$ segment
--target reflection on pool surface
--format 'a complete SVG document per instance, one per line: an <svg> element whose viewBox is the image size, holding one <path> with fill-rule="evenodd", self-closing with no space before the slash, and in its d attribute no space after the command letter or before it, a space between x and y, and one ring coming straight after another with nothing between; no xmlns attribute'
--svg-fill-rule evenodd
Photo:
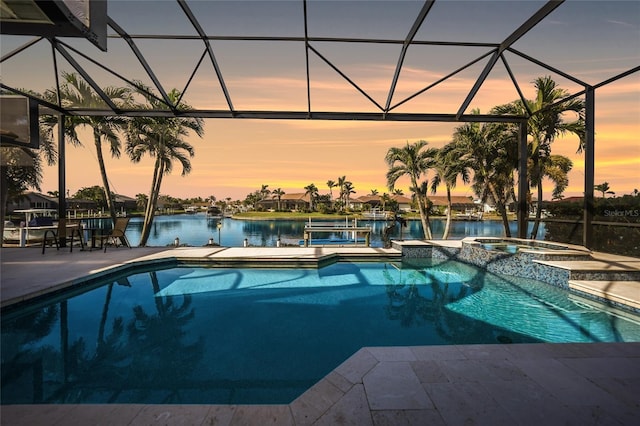
<svg viewBox="0 0 640 426"><path fill-rule="evenodd" d="M537 281L496 275L458 262L429 260L416 263L338 263L319 269L271 269L177 268L140 273L94 286L88 291L2 312L2 403L165 403L200 404L289 403L362 346L389 346L541 342L640 341L640 324L636 316L607 314L605 307L585 303L564 291Z"/></svg>

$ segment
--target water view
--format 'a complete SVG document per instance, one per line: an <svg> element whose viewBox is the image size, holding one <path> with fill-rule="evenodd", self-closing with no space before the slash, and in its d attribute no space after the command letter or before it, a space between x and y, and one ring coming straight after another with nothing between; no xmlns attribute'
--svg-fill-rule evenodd
<svg viewBox="0 0 640 426"><path fill-rule="evenodd" d="M147 246L164 246L173 244L177 237L181 244L192 246L205 246L211 238L214 243L229 247L242 247L246 238L250 246L276 247L278 237L283 245L298 245L303 238L304 225L308 222L297 220L242 220L227 218L220 220L209 219L203 214L156 216ZM477 222L453 221L450 239L460 239L470 236L493 237L503 236L503 230L501 221L485 220ZM391 239L420 239L424 237L420 220L409 220L406 227L401 228L397 226L389 235ZM382 221L358 221L358 225L372 227L371 247L384 247L383 232L388 223ZM126 232L128 238L132 245L138 245L142 228L142 218L132 218ZM431 221L434 238L440 238L444 231L445 219L434 219ZM544 239L544 224L541 224L538 239ZM512 235L516 235L517 224L514 220L511 224ZM336 226L345 225L344 217L335 221ZM322 218L323 223L330 222ZM218 222L222 225L219 229Z"/></svg>

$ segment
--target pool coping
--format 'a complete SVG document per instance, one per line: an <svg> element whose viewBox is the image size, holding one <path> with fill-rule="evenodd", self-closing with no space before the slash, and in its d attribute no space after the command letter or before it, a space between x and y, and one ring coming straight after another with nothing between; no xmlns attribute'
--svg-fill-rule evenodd
<svg viewBox="0 0 640 426"><path fill-rule="evenodd" d="M84 287L111 275L115 277L132 270L137 271L155 267L190 266L229 267L263 267L318 268L339 261L358 261L401 260L401 252L394 249L348 248L300 248L296 247L270 248L181 247L172 249L160 248L144 250L144 256L133 256L139 249L121 249L109 251L105 256L85 252L71 253L64 251L57 251L42 255L39 249L27 248L2 248L2 254L18 250L25 255L21 262L7 261L6 257L2 255L2 291L0 295L0 309L4 309L33 299L78 287ZM52 268L73 268L73 262L78 262L75 266L84 266L61 278L55 283L50 283L53 279L48 262L53 259ZM40 281L33 289L24 288L17 280ZM28 268L31 261L35 265L42 263L45 267L39 274L36 268ZM120 255L116 262L109 262L109 256ZM15 290L15 294L7 295L7 289ZM11 269L12 275L7 278L6 270ZM20 272L11 268L23 268Z"/></svg>

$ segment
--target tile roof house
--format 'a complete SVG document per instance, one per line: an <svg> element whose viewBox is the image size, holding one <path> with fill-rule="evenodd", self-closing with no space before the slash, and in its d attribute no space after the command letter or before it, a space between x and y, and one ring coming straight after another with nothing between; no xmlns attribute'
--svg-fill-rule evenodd
<svg viewBox="0 0 640 426"><path fill-rule="evenodd" d="M451 196L452 209L457 210L472 209L478 207L474 201L472 197L462 196ZM449 204L446 196L429 196L428 198L434 206L439 207L445 207Z"/></svg>
<svg viewBox="0 0 640 426"><path fill-rule="evenodd" d="M58 207L57 198L55 197L47 196L33 191L29 191L22 194L18 199L8 202L7 207L7 213L11 213L15 210L34 209L32 208L43 209L54 209Z"/></svg>
<svg viewBox="0 0 640 426"><path fill-rule="evenodd" d="M301 193L292 193L290 194L285 194L280 197L280 210L288 210L293 211L308 210L310 207L310 198L309 194ZM274 209L278 209L278 197L269 197L262 200L257 203L258 207L264 210Z"/></svg>
<svg viewBox="0 0 640 426"><path fill-rule="evenodd" d="M370 210L374 208L383 208L383 201L381 195L365 195L352 199L349 206L353 209ZM395 195L390 195L391 199L396 201L400 210L407 211L411 211L412 200L406 196L393 194Z"/></svg>

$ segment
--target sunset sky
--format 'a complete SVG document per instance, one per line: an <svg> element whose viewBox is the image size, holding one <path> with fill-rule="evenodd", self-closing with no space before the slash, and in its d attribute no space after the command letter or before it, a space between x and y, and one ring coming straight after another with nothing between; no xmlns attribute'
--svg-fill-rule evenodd
<svg viewBox="0 0 640 426"><path fill-rule="evenodd" d="M324 193L330 192L325 183L344 175L353 183L358 195L366 195L373 189L386 192L384 156L389 148L424 139L437 148L449 142L457 123L436 123L207 119L203 139L193 136L188 139L195 149L192 173L181 178L179 166L163 182L162 193L183 198L195 196L240 199L264 185L291 193L302 192L312 182ZM512 47L593 85L640 64L640 1L611 2L567 1ZM212 41L212 45L236 110L307 110L304 44L300 43L267 43L241 41ZM640 72L596 90L596 184L606 181L618 196L640 188ZM502 1L437 1L414 39L486 42L501 42L545 2L539 1L510 2ZM414 1L335 2L315 0L308 3L310 36L404 38L423 3ZM301 1L215 2L188 2L209 35L254 35L303 36ZM317 42L312 45L377 101L384 106L400 51L400 45L334 44ZM434 46L410 46L392 103L397 103L490 49L461 46L452 50ZM130 34L194 34L192 29L174 1L138 2L109 1L109 15ZM311 105L315 111L377 112L377 107L316 56L310 55ZM203 49L202 42L141 40L135 41L157 74L165 89L183 88ZM13 87L26 87L41 92L53 86L50 45L41 41L29 52L1 63L3 83ZM455 112L485 66L485 59L446 82L398 107L395 112ZM106 161L113 192L131 196L149 191L153 163L149 160L133 165L125 156ZM83 187L101 184L93 141L88 133L83 134L84 148L67 147L67 187L71 195ZM223 109L227 107L210 64L204 63L185 92L184 102L198 108ZM467 109L478 108L485 113L492 107L518 98L503 65L499 62ZM109 53L96 52L88 42L74 39L68 42L84 52L93 52L118 71L143 81L148 80L121 40L109 39ZM564 88L575 93L581 87L511 53L505 54L527 99L534 97L533 79L549 74ZM576 153L578 139L572 136L554 141L553 152L570 157L575 162L566 196L583 194L584 157ZM81 64L103 78L97 80L102 86L125 85L85 61ZM42 191L57 190L57 168L46 168ZM31 38L2 35L2 55ZM473 196L472 190L459 182L456 194ZM408 193L408 182L400 180L398 187ZM551 185L546 184L545 195L550 198Z"/></svg>

